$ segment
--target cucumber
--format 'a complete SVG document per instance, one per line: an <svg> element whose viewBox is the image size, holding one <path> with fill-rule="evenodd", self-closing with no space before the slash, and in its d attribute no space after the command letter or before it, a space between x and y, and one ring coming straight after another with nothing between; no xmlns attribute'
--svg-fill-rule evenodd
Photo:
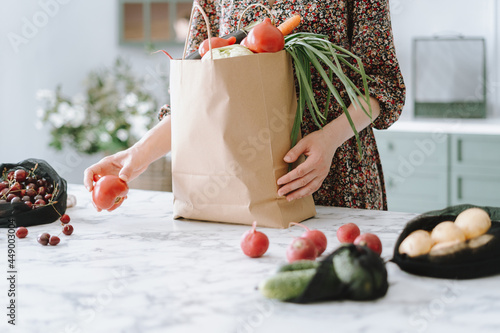
<svg viewBox="0 0 500 333"><path fill-rule="evenodd" d="M316 273L316 268L311 268L309 269L297 270L280 272L260 283L258 288L262 295L267 298L285 301L292 299L301 295L307 287Z"/></svg>
<svg viewBox="0 0 500 333"><path fill-rule="evenodd" d="M293 271L308 269L314 268L316 269L320 266L320 262L315 261L311 260L300 260L293 262L294 263L284 265L279 268L278 272L282 272Z"/></svg>

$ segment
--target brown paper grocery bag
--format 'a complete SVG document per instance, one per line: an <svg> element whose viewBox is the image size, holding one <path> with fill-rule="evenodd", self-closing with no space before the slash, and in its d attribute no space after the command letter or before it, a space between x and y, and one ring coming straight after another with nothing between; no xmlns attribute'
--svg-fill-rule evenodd
<svg viewBox="0 0 500 333"><path fill-rule="evenodd" d="M252 221L257 221L259 226L286 228L291 221L302 221L315 215L314 201L311 196L289 202L285 198L277 196L277 179L288 172L288 164L282 160L292 144L290 136L297 105L291 59L284 50L277 53L265 53L205 61L197 60L172 60L170 67L170 81L172 120L172 178L174 201L174 218L181 218L252 225Z"/></svg>

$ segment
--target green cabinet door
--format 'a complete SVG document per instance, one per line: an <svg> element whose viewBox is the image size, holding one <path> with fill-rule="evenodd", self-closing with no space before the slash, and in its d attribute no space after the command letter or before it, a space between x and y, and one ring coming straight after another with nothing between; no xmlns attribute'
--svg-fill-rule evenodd
<svg viewBox="0 0 500 333"><path fill-rule="evenodd" d="M375 131L375 134L384 172L388 203L388 210L395 211L421 213L427 211L446 207L448 202L448 135L441 133L423 133L388 131Z"/></svg>
<svg viewBox="0 0 500 333"><path fill-rule="evenodd" d="M451 139L451 192L450 199L452 205L466 203L489 206L500 206L500 136L492 135L480 135L452 134Z"/></svg>

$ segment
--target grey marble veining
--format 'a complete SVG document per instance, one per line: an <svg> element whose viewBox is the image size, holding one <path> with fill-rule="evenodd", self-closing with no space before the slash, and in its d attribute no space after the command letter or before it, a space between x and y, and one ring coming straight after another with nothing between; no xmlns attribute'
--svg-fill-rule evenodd
<svg viewBox="0 0 500 333"><path fill-rule="evenodd" d="M387 264L390 286L388 293L384 298L374 302L330 302L307 305L288 304L264 299L255 289L259 281L273 273L279 265L285 262L285 251L292 238L302 234L302 228L278 229L261 229L268 235L271 245L264 258L254 259L244 257L239 246L240 238L248 226L178 220L172 220L172 193L131 190L125 203L117 211L97 213L92 206L89 194L80 185L69 185L69 193L77 196L77 206L68 210L75 233L70 236L60 235L61 243L55 247L39 245L35 237L42 232L58 234L61 228L58 222L47 225L31 227L27 238L16 240L18 280L17 285L17 319L15 328L7 324L7 280L1 278L0 289L4 311L0 326L0 332L125 332L165 332L180 333L203 332L229 333L306 332L314 331L335 332L500 332L500 276L466 281L442 280L415 276L405 273L392 263ZM415 214L318 207L316 218L304 222L307 226L323 230L329 241L326 253L333 251L339 244L336 238L336 230L340 225L351 222L357 223L362 232L374 232L381 238L384 247L382 257L390 260L394 244L403 227ZM2 270L7 273L7 254L6 229L1 229L0 242L3 253Z"/></svg>

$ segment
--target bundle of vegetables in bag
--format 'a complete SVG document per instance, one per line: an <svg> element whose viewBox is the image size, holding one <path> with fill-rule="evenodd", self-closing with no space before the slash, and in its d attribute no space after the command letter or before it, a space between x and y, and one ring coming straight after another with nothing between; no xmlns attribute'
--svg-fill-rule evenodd
<svg viewBox="0 0 500 333"><path fill-rule="evenodd" d="M441 278L466 279L482 277L500 273L500 207L484 207L464 204L445 208L441 210L428 212L418 216L408 222L398 239L395 246L392 261L405 271L414 274L425 276Z"/></svg>
<svg viewBox="0 0 500 333"><path fill-rule="evenodd" d="M259 290L265 297L295 303L307 303L332 300L373 300L384 296L388 290L387 273L384 262L379 255L366 247L352 244L347 244L340 247L320 262L308 260L301 260L282 266L276 274L260 283Z"/></svg>
<svg viewBox="0 0 500 333"><path fill-rule="evenodd" d="M322 128L326 123L330 102L332 96L342 108L354 133L357 141L359 154L362 153L359 135L349 114L346 104L333 84L333 78L337 77L346 89L349 100L357 107L361 108L370 119L372 118L371 104L369 103L368 76L365 72L361 59L351 52L329 41L326 35L305 32L291 33L301 22L300 14L291 17L276 28L270 18L266 18L261 22L252 24L246 27L241 28L241 19L246 11L251 7L258 6L265 8L272 15L268 8L258 3L247 7L241 15L237 31L222 37L210 37L200 45L199 50L189 55L186 59L198 59L201 55L202 60L210 58L217 59L228 57L247 55L254 53L278 52L284 49L291 55L299 88L298 104L291 136L293 146L298 142L301 123L306 109L310 112L311 116L318 128ZM316 102L311 80L311 68L316 69L329 89L327 99L322 111ZM361 76L363 85L362 92L343 71L342 65L346 66ZM361 98L368 106L368 111L360 102ZM356 65L351 64L348 58L354 58Z"/></svg>
<svg viewBox="0 0 500 333"><path fill-rule="evenodd" d="M16 227L25 227L50 223L56 221L65 213L67 205L67 183L46 161L38 159L28 159L18 163L10 163L0 164L0 227L11 227L14 222Z"/></svg>
<svg viewBox="0 0 500 333"><path fill-rule="evenodd" d="M263 22L258 21L244 27L241 27L241 19L240 19L237 30L227 35L219 37L212 37L203 41L198 50L194 51L185 58L188 59L201 59L209 50L209 43L213 49L240 44L255 52L260 52L257 50L268 50L264 52L275 52L283 49L283 45L278 49L275 47L280 44L284 44L283 38L277 37L275 32L270 29L269 28L268 24L272 24L270 19L266 18ZM278 26L277 29L285 36L291 33L301 22L301 15L294 15ZM261 6L267 9L269 8L256 3L254 6ZM252 32L253 28L257 26L259 27ZM245 11L252 7L250 5ZM269 45L272 49L267 49ZM241 16L242 18L244 13L243 12ZM247 37L250 35L249 40ZM263 36L265 40L262 39Z"/></svg>

